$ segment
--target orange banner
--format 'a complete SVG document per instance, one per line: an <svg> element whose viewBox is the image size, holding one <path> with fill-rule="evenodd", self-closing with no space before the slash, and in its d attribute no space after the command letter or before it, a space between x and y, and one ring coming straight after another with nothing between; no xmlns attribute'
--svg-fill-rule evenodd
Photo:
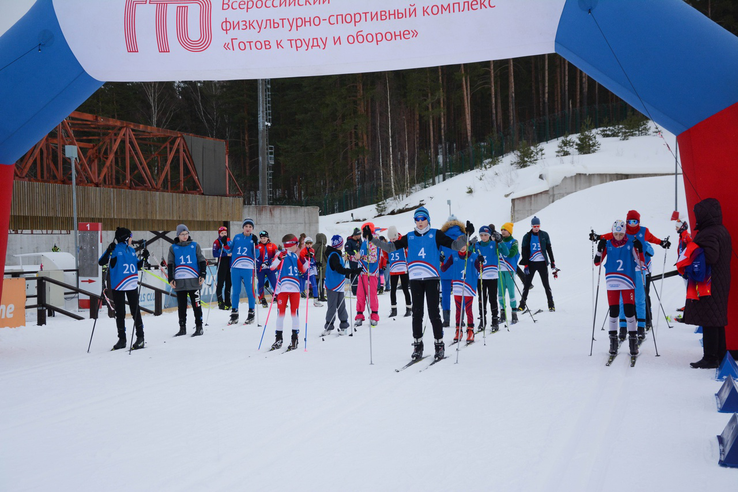
<svg viewBox="0 0 738 492"><path fill-rule="evenodd" d="M13 328L25 326L25 314L26 292L25 280L21 278L16 278L12 279L4 279L2 286L2 297L0 303L0 328Z"/></svg>

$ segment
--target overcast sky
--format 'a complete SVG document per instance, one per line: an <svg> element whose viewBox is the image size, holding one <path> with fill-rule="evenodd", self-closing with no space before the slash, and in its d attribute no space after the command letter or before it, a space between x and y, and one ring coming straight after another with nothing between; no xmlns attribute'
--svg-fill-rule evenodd
<svg viewBox="0 0 738 492"><path fill-rule="evenodd" d="M35 2L35 0L0 0L0 35L4 34L12 26L26 13Z"/></svg>

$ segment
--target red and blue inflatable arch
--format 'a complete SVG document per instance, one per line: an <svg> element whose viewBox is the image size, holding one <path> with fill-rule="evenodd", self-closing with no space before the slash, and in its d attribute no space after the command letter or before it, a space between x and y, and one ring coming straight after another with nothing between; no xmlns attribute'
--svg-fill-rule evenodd
<svg viewBox="0 0 738 492"><path fill-rule="evenodd" d="M435 40L423 36L423 22L447 22L451 29L458 18L469 27L468 52L460 48L458 60L448 56L433 59L431 55L394 59L384 67L375 62L365 65L363 71L386 70L436 64L460 63L538 54L555 51L667 130L677 135L689 207L709 196L722 202L725 223L734 238L738 238L738 195L732 189L738 175L738 39L681 0L546 0L544 7L525 9L526 22L510 20L505 27L521 33L519 45L510 47L507 53L490 44L488 54L478 44L478 34L489 30L489 19L515 19L513 9L529 1L534 8L534 0L417 1L416 16L403 12L401 24L407 39L432 45ZM107 11L152 4L165 13L167 4L177 9L178 37L185 25L186 8L200 8L201 45L205 38L202 12L227 7L239 8L240 3L209 0L56 0L38 0L26 15L0 37L0 253L5 256L13 179L13 163L104 83L93 75L95 67L83 66L81 48L94 50L99 40L85 40L86 24L64 29L58 15L63 4L72 1L89 7L99 17ZM738 262L733 262L730 319L738 324ZM289 4L299 7L347 9L336 0L297 0ZM393 4L388 0L352 2L351 8L375 9ZM314 63L314 73L344 73L339 66ZM150 72L137 74L135 69L117 80L152 80ZM728 330L728 348L738 351L738 330ZM234 78L252 78L260 72L244 65L248 75ZM287 5L277 0L258 0L272 7ZM365 50L352 55L352 62L361 64ZM274 66L257 76L264 78L274 77ZM543 37L544 49L527 41ZM197 78L214 79L213 73L203 71ZM484 26L473 26L474 18L485 19ZM208 56L205 45L199 48L200 56ZM194 21L189 30L195 33L199 25ZM110 24L111 33L124 31ZM177 79L182 74L172 72L170 79ZM212 31L222 25L219 17ZM306 75L304 68L293 75Z"/></svg>

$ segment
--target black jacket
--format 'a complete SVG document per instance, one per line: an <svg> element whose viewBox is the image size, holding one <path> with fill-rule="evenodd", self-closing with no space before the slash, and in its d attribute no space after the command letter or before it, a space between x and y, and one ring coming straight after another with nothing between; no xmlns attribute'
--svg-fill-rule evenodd
<svg viewBox="0 0 738 492"><path fill-rule="evenodd" d="M330 246L327 246L325 250L325 258L328 262L329 268L335 271L340 274L349 275L353 272L351 268L345 268L341 266L340 258L342 255L341 251L337 249ZM338 253L338 256L329 256L334 252Z"/></svg>
<svg viewBox="0 0 738 492"><path fill-rule="evenodd" d="M344 249L346 253L350 256L355 256L359 252L361 245L361 239L357 240L353 239L353 237L348 237L345 244ZM358 263L354 261L349 260L349 264L353 266L357 265Z"/></svg>
<svg viewBox="0 0 738 492"><path fill-rule="evenodd" d="M722 223L722 213L720 204L715 198L708 198L696 204L694 208L696 223L694 228L698 231L693 240L704 252L706 263L711 266L711 296L705 297L698 300L687 300L684 315L684 322L690 324L711 327L722 327L728 325L728 302L731 280L730 268L732 253L731 236Z"/></svg>
<svg viewBox="0 0 738 492"><path fill-rule="evenodd" d="M545 231L539 230L538 234L541 247L541 251L547 265L555 262L549 236ZM528 265L530 258L530 246L532 231L530 231L524 235L521 245L521 254L519 262L520 265Z"/></svg>

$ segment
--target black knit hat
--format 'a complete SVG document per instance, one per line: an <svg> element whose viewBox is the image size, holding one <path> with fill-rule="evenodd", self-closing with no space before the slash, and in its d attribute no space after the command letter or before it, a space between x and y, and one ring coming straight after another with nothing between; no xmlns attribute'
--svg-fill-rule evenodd
<svg viewBox="0 0 738 492"><path fill-rule="evenodd" d="M131 236L132 238L132 233L129 229L122 227L117 227L116 230L115 234L115 238L118 243L122 243L127 241Z"/></svg>

